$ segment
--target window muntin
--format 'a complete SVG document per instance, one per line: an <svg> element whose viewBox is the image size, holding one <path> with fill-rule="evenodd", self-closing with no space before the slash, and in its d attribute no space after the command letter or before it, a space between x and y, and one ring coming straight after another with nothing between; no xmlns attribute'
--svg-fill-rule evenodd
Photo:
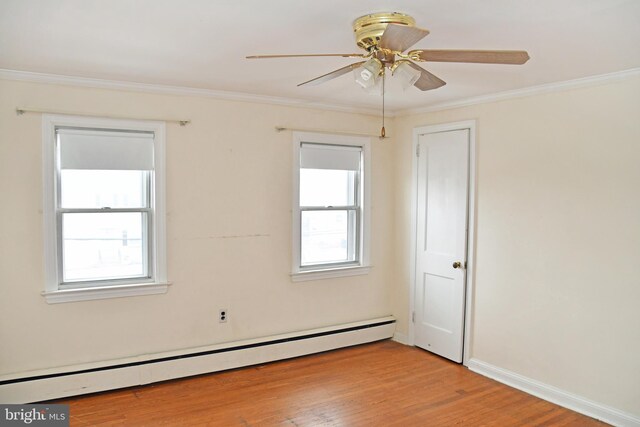
<svg viewBox="0 0 640 427"><path fill-rule="evenodd" d="M361 193L362 148L356 146L326 145L301 142L300 149L299 189L300 238L299 247L300 253L298 269L301 271L361 265L361 261L362 201Z"/></svg>
<svg viewBox="0 0 640 427"><path fill-rule="evenodd" d="M55 210L57 230L58 289L148 282L154 279L153 239L154 215L152 191L154 174L153 132L128 132L110 129L91 129L56 127L56 185L57 193Z"/></svg>

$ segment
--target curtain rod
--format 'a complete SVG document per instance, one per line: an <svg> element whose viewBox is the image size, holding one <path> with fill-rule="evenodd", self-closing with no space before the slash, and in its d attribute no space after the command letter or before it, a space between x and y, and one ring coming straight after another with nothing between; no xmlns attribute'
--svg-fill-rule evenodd
<svg viewBox="0 0 640 427"><path fill-rule="evenodd" d="M293 128L281 126L276 126L275 128L276 132L289 131L313 132L317 133L336 134L348 135L373 137L381 139L389 138L388 136L382 137L380 135L376 135L364 133L351 132L347 131L334 131L317 129L299 128Z"/></svg>
<svg viewBox="0 0 640 427"><path fill-rule="evenodd" d="M81 116L98 117L102 117L116 119L144 120L159 121L177 123L181 126L185 126L191 123L191 120L173 119L149 118L135 118L119 116L99 114L93 114L83 113L64 111L57 111L40 109L30 108L26 108L16 107L16 115L22 115L26 113L56 114L73 115Z"/></svg>

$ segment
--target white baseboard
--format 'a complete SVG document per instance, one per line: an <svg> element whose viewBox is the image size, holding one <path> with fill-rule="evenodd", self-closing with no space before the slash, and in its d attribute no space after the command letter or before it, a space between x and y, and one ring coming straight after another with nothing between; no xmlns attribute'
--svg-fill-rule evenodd
<svg viewBox="0 0 640 427"><path fill-rule="evenodd" d="M395 318L387 317L329 327L267 337L168 353L156 354L134 359L125 359L90 365L69 366L61 370L47 370L0 378L0 402L5 404L35 402L151 383L286 359L361 344L391 338L395 329Z"/></svg>
<svg viewBox="0 0 640 427"><path fill-rule="evenodd" d="M636 416L596 402L591 401L580 396L565 391L544 383L528 378L516 373L500 368L476 359L471 359L468 364L468 368L477 373L490 378L540 398L583 414L616 426L627 427L636 427L640 426L640 419Z"/></svg>
<svg viewBox="0 0 640 427"><path fill-rule="evenodd" d="M403 333L395 332L393 336L392 340L404 345L409 345L408 337L407 335Z"/></svg>

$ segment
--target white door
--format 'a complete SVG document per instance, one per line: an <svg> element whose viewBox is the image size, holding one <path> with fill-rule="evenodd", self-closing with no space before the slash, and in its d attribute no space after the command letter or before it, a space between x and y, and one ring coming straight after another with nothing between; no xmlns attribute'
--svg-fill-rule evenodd
<svg viewBox="0 0 640 427"><path fill-rule="evenodd" d="M464 324L467 240L469 150L469 129L419 135L418 153L416 277L414 317L415 327L415 345L457 362L462 363Z"/></svg>

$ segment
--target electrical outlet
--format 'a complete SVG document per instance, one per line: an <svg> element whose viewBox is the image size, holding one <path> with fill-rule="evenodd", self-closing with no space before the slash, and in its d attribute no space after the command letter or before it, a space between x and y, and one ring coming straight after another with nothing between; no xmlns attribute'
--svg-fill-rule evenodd
<svg viewBox="0 0 640 427"><path fill-rule="evenodd" d="M228 319L228 310L226 309L220 309L219 312L219 323L226 323Z"/></svg>

